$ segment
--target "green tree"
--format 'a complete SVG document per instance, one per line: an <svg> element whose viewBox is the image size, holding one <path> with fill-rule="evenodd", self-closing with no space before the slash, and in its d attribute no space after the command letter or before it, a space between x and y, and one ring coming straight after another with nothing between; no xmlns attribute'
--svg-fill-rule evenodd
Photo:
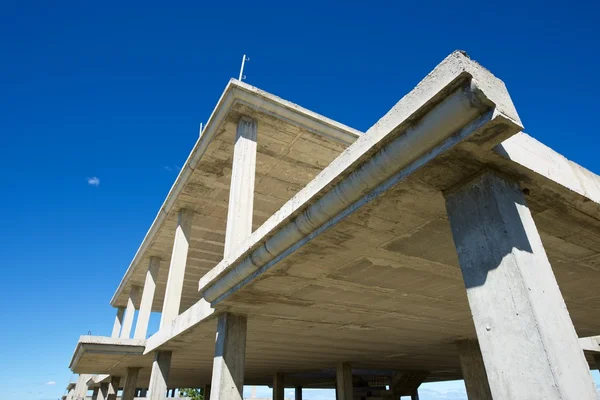
<svg viewBox="0 0 600 400"><path fill-rule="evenodd" d="M179 396L182 397L188 397L192 399L193 400L202 400L205 398L204 397L201 390L197 388L187 388L185 389L180 389L179 392Z"/></svg>

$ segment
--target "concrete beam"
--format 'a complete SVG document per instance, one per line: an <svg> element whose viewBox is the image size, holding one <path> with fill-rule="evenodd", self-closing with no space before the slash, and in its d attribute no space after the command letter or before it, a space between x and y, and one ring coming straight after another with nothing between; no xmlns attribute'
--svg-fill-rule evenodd
<svg viewBox="0 0 600 400"><path fill-rule="evenodd" d="M457 344L462 373L466 388L468 399L489 400L493 399L488 382L488 378L479 346L477 340L460 340Z"/></svg>
<svg viewBox="0 0 600 400"><path fill-rule="evenodd" d="M116 400L119 388L121 378L118 376L111 376L108 389L108 400Z"/></svg>
<svg viewBox="0 0 600 400"><path fill-rule="evenodd" d="M132 286L130 290L130 294L129 296L122 327L120 335L120 338L130 338L131 331L135 314L135 304L138 304L140 292L140 286Z"/></svg>
<svg viewBox="0 0 600 400"><path fill-rule="evenodd" d="M139 367L127 367L127 373L124 384L122 393L121 400L133 400L135 396L137 383L139 372L141 368Z"/></svg>
<svg viewBox="0 0 600 400"><path fill-rule="evenodd" d="M352 370L351 363L347 362L342 362L337 364L336 371L336 400L353 400L354 396L353 395Z"/></svg>
<svg viewBox="0 0 600 400"><path fill-rule="evenodd" d="M418 396L418 388L430 374L428 371L398 371L393 373L391 380L390 390L392 391L395 397L393 398L398 398L402 396L412 396L410 397Z"/></svg>
<svg viewBox="0 0 600 400"><path fill-rule="evenodd" d="M145 279L141 301L134 335L134 339L146 339L149 322L156 286L156 282L158 275L158 270L160 266L160 259L156 257L151 257Z"/></svg>
<svg viewBox="0 0 600 400"><path fill-rule="evenodd" d="M238 123L234 148L227 221L226 235L224 249L224 255L226 256L252 233L252 226L255 174L256 164L257 134L257 120L242 116Z"/></svg>
<svg viewBox="0 0 600 400"><path fill-rule="evenodd" d="M114 323L112 332L111 337L115 338L119 337L121 330L125 308L123 307L118 307L117 310Z"/></svg>
<svg viewBox="0 0 600 400"><path fill-rule="evenodd" d="M172 351L159 351L155 353L155 357L153 362L149 385L150 397L151 400L163 400L166 398L168 377L169 373L172 356Z"/></svg>
<svg viewBox="0 0 600 400"><path fill-rule="evenodd" d="M185 209L181 209L178 214L178 218L169 270L164 302L163 305L160 327L169 326L179 314L184 279L192 227L193 217L193 212Z"/></svg>
<svg viewBox="0 0 600 400"><path fill-rule="evenodd" d="M273 389L273 394L272 396L273 400L285 400L284 374L282 372L278 372L274 374L273 379L273 384L272 391Z"/></svg>
<svg viewBox="0 0 600 400"><path fill-rule="evenodd" d="M579 338L579 342L583 351L595 352L599 352L600 354L600 336L591 336L593 337L589 337Z"/></svg>
<svg viewBox="0 0 600 400"><path fill-rule="evenodd" d="M217 335L211 387L211 396L213 400L243 400L244 367L245 363L247 320L246 316L235 315L229 313L225 313L219 316L217 327Z"/></svg>
<svg viewBox="0 0 600 400"><path fill-rule="evenodd" d="M476 177L471 181L445 194L447 211L481 351L493 399L529 399L534 398L555 399L576 398L597 399L597 393L571 320L529 209L519 185L508 181L491 172L487 172Z"/></svg>

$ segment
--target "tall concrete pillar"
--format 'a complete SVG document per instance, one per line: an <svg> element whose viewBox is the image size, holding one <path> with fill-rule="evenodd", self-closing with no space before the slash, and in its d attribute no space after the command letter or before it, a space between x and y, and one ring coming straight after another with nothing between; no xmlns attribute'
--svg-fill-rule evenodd
<svg viewBox="0 0 600 400"><path fill-rule="evenodd" d="M338 363L336 370L336 400L353 400L352 368L351 363L347 362Z"/></svg>
<svg viewBox="0 0 600 400"><path fill-rule="evenodd" d="M193 219L193 212L182 208L179 212L169 270L167 283L161 318L160 327L167 326L172 323L179 314L186 266Z"/></svg>
<svg viewBox="0 0 600 400"><path fill-rule="evenodd" d="M211 385L209 384L205 385L204 385L202 393L203 395L203 399L206 400L210 400L211 392Z"/></svg>
<svg viewBox="0 0 600 400"><path fill-rule="evenodd" d="M252 232L253 203L254 195L256 160L257 138L257 121L244 116L239 120L237 128L233 159L226 232L224 251L225 256L247 238Z"/></svg>
<svg viewBox="0 0 600 400"><path fill-rule="evenodd" d="M172 351L156 351L152 367L149 386L150 396L150 400L163 400L166 398L168 377L169 373L172 355Z"/></svg>
<svg viewBox="0 0 600 400"><path fill-rule="evenodd" d="M300 386L295 386L295 400L302 400L302 387Z"/></svg>
<svg viewBox="0 0 600 400"><path fill-rule="evenodd" d="M109 390L109 383L107 382L105 383L101 383L100 386L98 394L98 400L108 400Z"/></svg>
<svg viewBox="0 0 600 400"><path fill-rule="evenodd" d="M243 400L243 388L246 342L247 320L246 316L236 315L228 313L219 315L217 329L217 335L211 385L211 396L212 400Z"/></svg>
<svg viewBox="0 0 600 400"><path fill-rule="evenodd" d="M149 263L148 269L146 273L145 281L142 294L134 336L135 339L146 339L147 332L153 303L156 285L156 281L160 264L160 259L156 257L151 257Z"/></svg>
<svg viewBox="0 0 600 400"><path fill-rule="evenodd" d="M111 378L108 387L108 400L116 400L120 384L121 377L117 376L111 376Z"/></svg>
<svg viewBox="0 0 600 400"><path fill-rule="evenodd" d="M118 307L114 323L112 332L111 337L116 338L118 338L120 334L122 325L125 308L123 307Z"/></svg>
<svg viewBox="0 0 600 400"><path fill-rule="evenodd" d="M135 396L137 383L139 372L141 368L139 367L127 367L127 373L123 387L122 395L120 400L133 400Z"/></svg>
<svg viewBox="0 0 600 400"><path fill-rule="evenodd" d="M477 340L472 340L461 340L456 343L459 355L462 373L467 393L469 399L488 400L493 399L490 389L484 363Z"/></svg>
<svg viewBox="0 0 600 400"><path fill-rule="evenodd" d="M273 389L273 394L272 396L273 400L284 400L285 391L284 384L284 374L280 372L276 372L278 373L274 374L273 380L273 384L272 391Z"/></svg>
<svg viewBox="0 0 600 400"><path fill-rule="evenodd" d="M99 388L97 387L95 388L93 388L92 399L93 400L98 400L99 392Z"/></svg>
<svg viewBox="0 0 600 400"><path fill-rule="evenodd" d="M130 294L128 300L127 306L125 311L125 315L123 321L123 325L121 329L120 338L124 338L126 339L130 338L134 318L135 314L135 304L137 304L139 299L140 287L138 286L132 286L130 290Z"/></svg>
<svg viewBox="0 0 600 400"><path fill-rule="evenodd" d="M445 194L448 215L478 339L493 399L597 399L597 393L571 320L532 217L518 184L506 180L491 172L487 172Z"/></svg>

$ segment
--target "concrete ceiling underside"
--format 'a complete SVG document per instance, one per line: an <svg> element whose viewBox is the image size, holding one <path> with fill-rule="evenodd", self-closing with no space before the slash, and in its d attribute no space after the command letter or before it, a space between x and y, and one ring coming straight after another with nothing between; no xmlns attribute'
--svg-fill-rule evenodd
<svg viewBox="0 0 600 400"><path fill-rule="evenodd" d="M528 193L527 199L579 337L595 335L600 331L600 322L595 316L600 309L600 300L595 283L600 267L600 222L586 213L594 205L545 176L505 157L499 149L476 152L470 143L464 143L434 161L317 237L218 304L216 310L247 314L249 319L246 364L246 382L267 384L275 372L282 371L291 374L332 368L338 361L351 361L355 368L386 370L417 370L430 372L430 381L461 378L460 366L454 343L458 339L474 337L475 333L446 213L442 192L486 168L492 168L510 178L517 179ZM216 327L215 314L159 348L174 351L169 384L173 386L201 385L210 381ZM131 357L114 372L123 373L125 367L138 363L150 368L148 359ZM538 143L526 135L518 134L521 142ZM98 373L99 358L93 358L94 370Z"/></svg>
<svg viewBox="0 0 600 400"><path fill-rule="evenodd" d="M223 259L223 255L234 142L238 120L243 115L255 118L258 122L257 159L253 219L253 230L260 225L311 180L346 148L349 144L275 117L239 102L233 105L220 125L208 148L175 202L173 210L185 208L195 211L181 306L182 312L200 299L197 283L201 277ZM152 311L158 312L162 310L169 265L177 219L177 212L171 212L118 296L114 306L126 306L131 285L143 285L150 257L155 256L161 259ZM357 136L348 128L346 135L348 141L353 141Z"/></svg>
<svg viewBox="0 0 600 400"><path fill-rule="evenodd" d="M596 317L600 304L595 282L600 268L600 179L521 132L511 137L474 136L441 153L381 193L302 245L278 262L267 263L211 300L217 311L152 350L173 350L168 386L199 386L210 381L212 367L217 315L223 311L249 315L245 370L247 384L270 382L275 371L291 374L329 369L341 361L349 361L358 369L430 371L430 382L462 377L455 341L476 336L445 208L443 193L489 169L521 184L579 337L598 335L600 324ZM233 140L237 121L242 113L259 119L259 130L254 227L273 227L255 232L246 252L224 267L232 268L282 228L266 220L312 179L348 146L237 103L226 118L172 209L192 208L196 215L183 292L182 311L199 301L198 280L211 270L213 288L226 279L228 270L215 273L222 258ZM82 355L73 371L122 375L129 366L142 366L141 383L149 374L149 355L124 355L116 365L108 354L91 353ZM160 256L162 261L153 309L159 312L163 299L175 223L175 212L171 214L144 256ZM349 161L342 171L314 194L313 205L336 183L345 179L390 141L382 140L362 149L355 163ZM138 267L126 284L142 284L146 268ZM352 159L355 148L344 152L328 169ZM125 305L127 291L123 289L116 305ZM363 136L362 145L375 137ZM293 209L294 216L304 210Z"/></svg>

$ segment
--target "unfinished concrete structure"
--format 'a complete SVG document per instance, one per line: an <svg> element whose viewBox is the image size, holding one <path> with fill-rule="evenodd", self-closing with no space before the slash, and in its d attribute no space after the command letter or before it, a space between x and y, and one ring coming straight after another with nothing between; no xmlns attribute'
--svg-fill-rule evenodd
<svg viewBox="0 0 600 400"><path fill-rule="evenodd" d="M594 312L599 298L594 281L600 267L600 178L523 133L523 127L504 83L462 53L454 51L364 134L238 81L230 81L110 302L117 313L111 337L81 336L69 367L79 374L104 374L120 382L126 400L133 396L136 388L149 388L148 397L162 400L171 387L203 387L212 400L241 399L243 384L273 386L273 399L283 399L283 387L296 387L296 398L302 398L302 387L336 387L338 400L416 397L421 382L464 378L470 399L594 399L598 397L589 370L599 346L593 335L600 333ZM149 312L162 312L160 330L146 339Z"/></svg>

